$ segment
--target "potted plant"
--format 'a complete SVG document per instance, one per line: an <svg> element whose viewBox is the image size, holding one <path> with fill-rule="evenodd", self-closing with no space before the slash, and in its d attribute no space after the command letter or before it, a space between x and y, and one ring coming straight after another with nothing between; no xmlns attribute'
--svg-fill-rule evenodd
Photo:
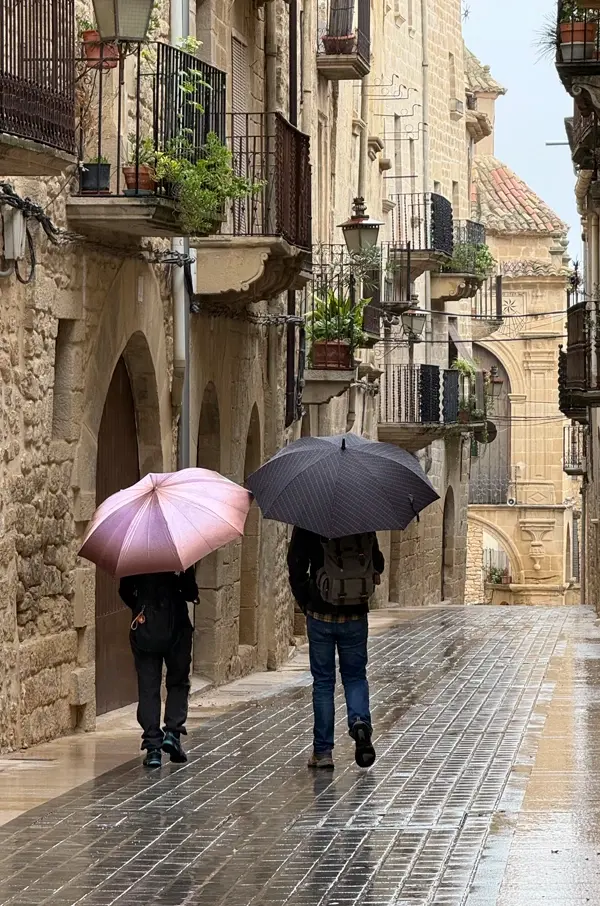
<svg viewBox="0 0 600 906"><path fill-rule="evenodd" d="M125 194L153 194L156 188L157 180L155 167L156 153L152 139L148 137L141 138L138 143L135 135L129 135L130 153L127 161L123 166L122 170L126 185Z"/></svg>
<svg viewBox="0 0 600 906"><path fill-rule="evenodd" d="M590 7L586 4L585 8L575 0L562 0L560 8L559 39L561 54L563 62L573 62L585 59L592 59L596 53L596 42L598 31L598 20L597 16L590 17L589 13Z"/></svg>
<svg viewBox="0 0 600 906"><path fill-rule="evenodd" d="M110 194L110 175L111 165L107 158L101 156L84 163L81 167L79 172L80 186L80 192L84 195Z"/></svg>
<svg viewBox="0 0 600 906"><path fill-rule="evenodd" d="M442 269L447 272L459 274L473 274L479 278L484 279L494 272L497 263L486 244L455 243L452 259Z"/></svg>
<svg viewBox="0 0 600 906"><path fill-rule="evenodd" d="M487 578L488 583L497 585L502 584L502 580L504 575L505 570L498 567L491 567L488 571Z"/></svg>
<svg viewBox="0 0 600 906"><path fill-rule="evenodd" d="M215 133L209 133L199 159L193 160L193 147L182 137L173 141L165 152L154 152L156 160L155 179L160 183L169 187L169 191L177 200L182 227L187 234L198 236L206 236L218 231L225 217L225 212L228 204L237 200L250 198L264 187L264 182L237 175L232 166L232 154Z"/></svg>
<svg viewBox="0 0 600 906"><path fill-rule="evenodd" d="M371 300L363 299L353 303L349 295L345 293L340 296L330 288L325 295L313 297L313 309L306 315L306 334L311 347L311 358L312 366L317 369L329 369L350 370L352 366L352 350L364 341L362 327L365 307Z"/></svg>
<svg viewBox="0 0 600 906"><path fill-rule="evenodd" d="M509 574L508 568L506 568L502 571L501 584L504 585L510 585L512 581L512 577Z"/></svg>
<svg viewBox="0 0 600 906"><path fill-rule="evenodd" d="M119 58L119 50L116 44L102 41L101 37L94 23L84 18L78 18L78 25L79 34L82 42L82 56L86 59L89 69L98 69L109 70L117 67Z"/></svg>

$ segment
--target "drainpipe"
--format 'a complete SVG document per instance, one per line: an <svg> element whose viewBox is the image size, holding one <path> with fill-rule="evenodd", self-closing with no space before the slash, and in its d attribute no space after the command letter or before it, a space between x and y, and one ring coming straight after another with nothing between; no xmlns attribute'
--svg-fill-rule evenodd
<svg viewBox="0 0 600 906"><path fill-rule="evenodd" d="M179 410L179 422L178 469L187 468L190 464L190 377L189 346L190 320L189 301L186 293L183 267L174 267L172 282L173 308L173 339L174 345L173 403ZM171 44L175 47L180 39L189 36L189 0L172 0L170 11L170 30ZM177 237L172 239L171 246L173 251L185 255L189 255L189 241L185 238Z"/></svg>
<svg viewBox="0 0 600 906"><path fill-rule="evenodd" d="M580 520L581 527L580 534L579 555L580 559L579 568L580 574L579 578L580 582L580 604L586 605L586 591L587 571L586 567L587 547L587 501L588 479L584 476L581 489L581 501L582 499ZM589 443L591 449L591 437Z"/></svg>
<svg viewBox="0 0 600 906"><path fill-rule="evenodd" d="M428 6L429 0L421 0L422 50L422 102L423 124L422 144L423 164L423 193L431 192L429 118L430 114L429 69L429 29ZM431 310L431 286L430 271L425 271L425 293L424 306L425 310Z"/></svg>

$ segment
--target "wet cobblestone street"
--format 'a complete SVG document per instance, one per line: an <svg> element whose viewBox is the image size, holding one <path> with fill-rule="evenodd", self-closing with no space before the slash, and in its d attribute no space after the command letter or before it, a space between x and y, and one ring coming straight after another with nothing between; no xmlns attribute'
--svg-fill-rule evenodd
<svg viewBox="0 0 600 906"><path fill-rule="evenodd" d="M433 610L372 640L370 676L378 760L368 773L356 768L340 700L335 772L314 776L305 766L311 743L312 712L308 677L303 674L298 688L207 722L188 737L190 763L149 774L132 762L0 828L0 905L5 906L97 906L145 904L216 906L449 906L493 906L500 894L511 844L520 837L515 817L520 811L557 684L555 673L573 646L588 646L582 655L598 663L594 642L600 638L591 609L477 607ZM502 904L521 902L507 890ZM528 903L550 901L541 895Z"/></svg>

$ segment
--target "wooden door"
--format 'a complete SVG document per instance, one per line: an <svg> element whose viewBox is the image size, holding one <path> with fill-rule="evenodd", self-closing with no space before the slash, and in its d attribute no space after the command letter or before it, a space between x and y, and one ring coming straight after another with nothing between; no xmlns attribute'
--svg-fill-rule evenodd
<svg viewBox="0 0 600 906"><path fill-rule="evenodd" d="M98 715L129 704L137 699L137 681L129 644L130 610L123 605L118 594L118 582L98 568L96 574L96 705ZM96 491L96 500L98 505L109 496L139 480L139 461L134 400L125 361L121 358L115 369L105 402L98 440Z"/></svg>

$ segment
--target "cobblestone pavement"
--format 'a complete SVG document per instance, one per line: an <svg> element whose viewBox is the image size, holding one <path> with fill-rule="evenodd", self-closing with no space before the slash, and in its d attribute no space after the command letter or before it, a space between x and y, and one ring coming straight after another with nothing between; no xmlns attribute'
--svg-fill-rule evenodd
<svg viewBox="0 0 600 906"><path fill-rule="evenodd" d="M551 672L573 642L598 638L593 612L584 609L479 607L431 611L372 642L370 675L379 760L369 772L361 772L353 763L351 742L345 735L345 713L340 705L335 774L313 776L304 765L310 748L312 716L307 677L297 689L209 721L189 737L190 762L148 774L132 762L0 828L0 906L97 906L145 904L209 906L444 906L494 906L518 829L500 817L519 812L556 683ZM530 896L527 903L547 902Z"/></svg>

